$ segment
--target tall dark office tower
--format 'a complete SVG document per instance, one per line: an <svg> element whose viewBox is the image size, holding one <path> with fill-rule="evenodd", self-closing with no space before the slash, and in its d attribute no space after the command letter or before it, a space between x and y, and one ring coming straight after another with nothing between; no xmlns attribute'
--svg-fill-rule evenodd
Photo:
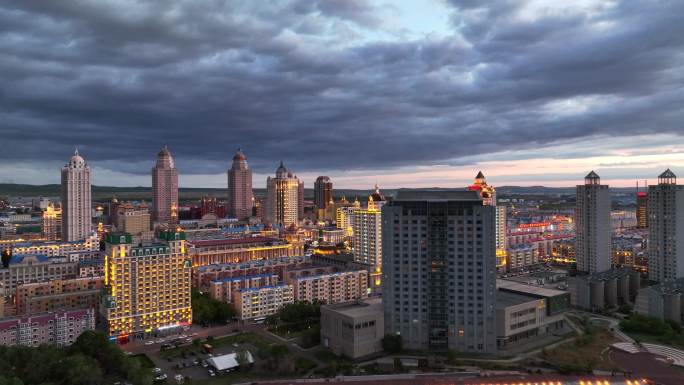
<svg viewBox="0 0 684 385"><path fill-rule="evenodd" d="M404 348L411 350L491 353L496 351L495 312L496 282L495 207L485 206L478 192L473 191L423 190L400 190L394 199L382 207L382 237L383 241L382 286L386 333L401 336Z"/></svg>
<svg viewBox="0 0 684 385"><path fill-rule="evenodd" d="M319 176L316 180L314 184L314 202L316 209L326 209L333 197L333 184L331 180L328 176Z"/></svg>

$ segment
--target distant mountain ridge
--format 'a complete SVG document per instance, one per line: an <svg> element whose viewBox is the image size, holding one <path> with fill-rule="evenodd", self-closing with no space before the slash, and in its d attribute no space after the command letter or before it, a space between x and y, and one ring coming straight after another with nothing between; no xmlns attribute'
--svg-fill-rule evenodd
<svg viewBox="0 0 684 385"><path fill-rule="evenodd" d="M0 183L0 196L29 197L43 197L60 196L60 184L34 185L22 184ZM130 187L96 186L92 185L93 199L108 199L115 196L122 199L151 199L151 187L144 187L140 186ZM575 187L516 186L496 186L498 196L519 195L575 195ZM198 199L204 196L226 197L227 193L226 188L180 188L179 193L182 199ZM363 200L373 191L370 189L335 189L334 194L338 199L343 196L350 200L357 198ZM612 194L633 194L636 190L632 187L611 188ZM398 189L381 189L384 195L391 196L395 195ZM255 196L265 196L266 192L264 188L254 188ZM309 199L313 199L313 189L305 189L305 196ZM432 188L439 189L437 186Z"/></svg>

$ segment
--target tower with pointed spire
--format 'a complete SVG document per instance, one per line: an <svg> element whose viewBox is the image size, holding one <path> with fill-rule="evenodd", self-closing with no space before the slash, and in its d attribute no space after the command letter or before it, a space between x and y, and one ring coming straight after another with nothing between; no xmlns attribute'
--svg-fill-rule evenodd
<svg viewBox="0 0 684 385"><path fill-rule="evenodd" d="M74 154L70 159L68 163L61 170L62 235L62 241L78 241L86 238L91 234L92 228L91 199L91 169L80 154L76 148Z"/></svg>
<svg viewBox="0 0 684 385"><path fill-rule="evenodd" d="M228 189L228 204L229 208L228 212L230 217L242 220L251 216L254 203L252 184L252 172L248 165L246 157L239 147L234 156L231 168L227 171Z"/></svg>
<svg viewBox="0 0 684 385"><path fill-rule="evenodd" d="M602 185L597 173L592 171L584 178L585 184L577 186L576 193L575 221L576 241L575 247L577 266L577 271L587 273L597 273L611 269L611 258L612 234L610 213L611 209L611 199L608 185Z"/></svg>
<svg viewBox="0 0 684 385"><path fill-rule="evenodd" d="M271 223L281 225L285 227L298 223L302 216L303 212L303 183L285 167L282 161L277 169L275 177L267 177L267 195L264 210L264 221Z"/></svg>
<svg viewBox="0 0 684 385"><path fill-rule="evenodd" d="M177 223L178 217L178 173L175 167L174 160L166 144L157 154L156 163L152 171L152 189L153 197L152 204L153 208L152 215L152 220L159 225L167 225Z"/></svg>
<svg viewBox="0 0 684 385"><path fill-rule="evenodd" d="M650 280L661 282L680 278L684 278L684 186L677 184L676 175L669 169L658 176L658 184L649 186L648 193L648 223L649 233L648 250L649 254L648 271Z"/></svg>

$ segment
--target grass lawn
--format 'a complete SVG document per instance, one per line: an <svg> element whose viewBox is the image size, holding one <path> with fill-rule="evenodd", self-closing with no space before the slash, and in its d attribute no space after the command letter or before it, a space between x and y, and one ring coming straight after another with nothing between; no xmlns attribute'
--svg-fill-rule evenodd
<svg viewBox="0 0 684 385"><path fill-rule="evenodd" d="M270 342L264 338L254 333L243 333L235 335L221 338L215 338L210 341L206 340L202 340L199 346L193 344L175 348L165 349L160 352L160 356L163 358L176 358L182 356L183 352L187 355L189 355L191 351L197 354L202 351L202 347L206 342L216 348L231 345L237 342L238 344L249 343L259 349L267 348L270 344Z"/></svg>
<svg viewBox="0 0 684 385"><path fill-rule="evenodd" d="M591 338L586 337L586 344L579 343L581 336L577 340L566 343L547 351L543 351L537 356L547 361L557 368L565 368L571 371L588 371L589 369L616 370L620 369L616 364L612 362L607 354L601 355L609 345L618 341L608 330L596 328L593 332Z"/></svg>
<svg viewBox="0 0 684 385"><path fill-rule="evenodd" d="M284 328L272 328L274 329L269 329L270 332L275 334L283 338L288 339L292 339L300 337L304 332L304 330L287 332Z"/></svg>
<svg viewBox="0 0 684 385"><path fill-rule="evenodd" d="M235 335L221 338L216 338L210 342L206 342L215 347L219 347L228 345L232 345L234 343L242 344L243 343L249 343L259 349L264 349L271 345L271 342L263 337L253 333L243 333Z"/></svg>

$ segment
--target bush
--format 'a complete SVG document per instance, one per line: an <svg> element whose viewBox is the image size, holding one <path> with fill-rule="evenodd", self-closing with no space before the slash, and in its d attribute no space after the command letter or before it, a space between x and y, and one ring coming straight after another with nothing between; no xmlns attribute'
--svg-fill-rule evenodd
<svg viewBox="0 0 684 385"><path fill-rule="evenodd" d="M620 327L622 331L646 334L657 336L671 336L675 334L675 332L669 323L663 321L657 318L638 314L634 314L627 320L620 321Z"/></svg>
<svg viewBox="0 0 684 385"><path fill-rule="evenodd" d="M308 329L302 334L301 338L302 348L309 348L318 345L320 342L320 326L317 325Z"/></svg>

